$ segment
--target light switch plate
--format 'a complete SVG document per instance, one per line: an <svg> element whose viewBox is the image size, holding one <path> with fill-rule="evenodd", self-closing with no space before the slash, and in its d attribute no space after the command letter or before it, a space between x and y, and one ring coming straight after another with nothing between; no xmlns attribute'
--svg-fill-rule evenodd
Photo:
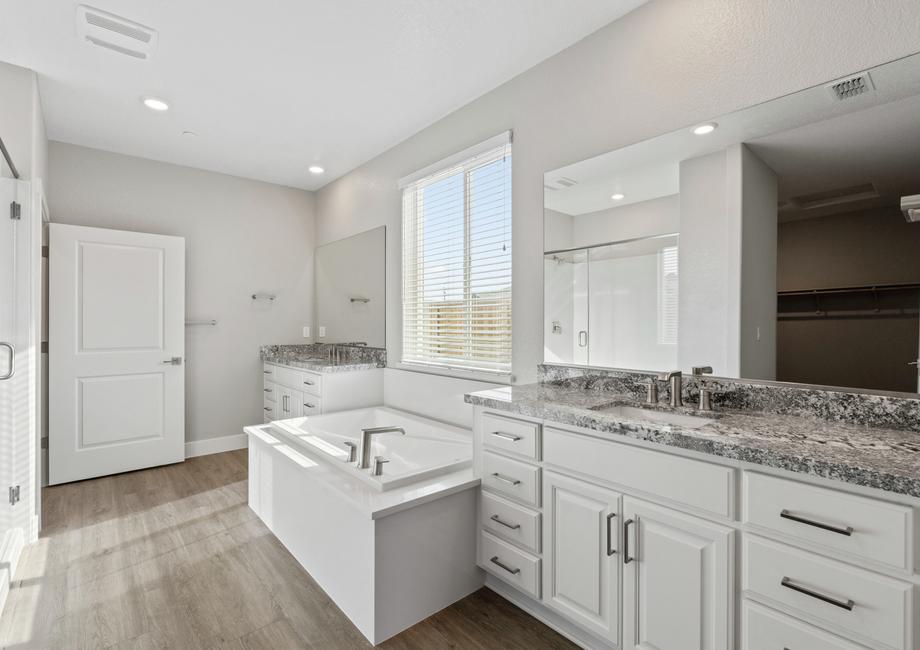
<svg viewBox="0 0 920 650"><path fill-rule="evenodd" d="M325 337L326 335L326 330L325 326L319 326L319 337Z"/></svg>
<svg viewBox="0 0 920 650"><path fill-rule="evenodd" d="M302 334L303 338L309 338L311 335L310 329L311 330L310 326L304 326L302 329Z"/></svg>

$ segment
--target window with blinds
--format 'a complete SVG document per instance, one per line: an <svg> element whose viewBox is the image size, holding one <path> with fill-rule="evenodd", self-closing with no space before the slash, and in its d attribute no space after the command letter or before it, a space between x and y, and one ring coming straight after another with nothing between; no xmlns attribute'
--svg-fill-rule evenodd
<svg viewBox="0 0 920 650"><path fill-rule="evenodd" d="M666 345L676 345L678 334L678 293L679 283L678 260L678 247L674 246L661 249L658 255L658 343Z"/></svg>
<svg viewBox="0 0 920 650"><path fill-rule="evenodd" d="M402 236L403 363L443 368L504 373L511 373L512 306L512 278L511 141L509 132L424 170L403 181Z"/></svg>

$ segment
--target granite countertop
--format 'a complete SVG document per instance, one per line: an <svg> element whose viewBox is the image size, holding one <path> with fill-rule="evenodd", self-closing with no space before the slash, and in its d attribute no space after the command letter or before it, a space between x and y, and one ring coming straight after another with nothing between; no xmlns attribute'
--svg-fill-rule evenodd
<svg viewBox="0 0 920 650"><path fill-rule="evenodd" d="M713 420L698 429L626 418L594 409L617 405L645 406L630 396L607 391L548 384L529 384L476 392L465 396L466 403L589 429L604 433L671 446L744 462L826 478L920 498L920 436L917 432L868 427L799 416L747 411L719 410L705 416ZM678 410L685 414L696 413L694 408L672 409L663 403L661 410Z"/></svg>
<svg viewBox="0 0 920 650"><path fill-rule="evenodd" d="M327 357L314 357L288 353L263 353L262 358L264 362L277 364L301 369L319 373L331 373L374 369L380 367L380 363L361 361L344 361L337 364L330 363Z"/></svg>

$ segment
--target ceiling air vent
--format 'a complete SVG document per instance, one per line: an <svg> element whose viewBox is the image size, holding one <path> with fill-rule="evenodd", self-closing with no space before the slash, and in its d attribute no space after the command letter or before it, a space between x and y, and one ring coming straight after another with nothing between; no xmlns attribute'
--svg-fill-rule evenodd
<svg viewBox="0 0 920 650"><path fill-rule="evenodd" d="M86 43L141 60L147 60L153 55L157 41L157 31L110 13L81 4L77 9L77 33Z"/></svg>
<svg viewBox="0 0 920 650"><path fill-rule="evenodd" d="M872 91L874 88L871 78L868 72L863 72L852 76L832 82L826 86L837 101L844 101L865 93Z"/></svg>

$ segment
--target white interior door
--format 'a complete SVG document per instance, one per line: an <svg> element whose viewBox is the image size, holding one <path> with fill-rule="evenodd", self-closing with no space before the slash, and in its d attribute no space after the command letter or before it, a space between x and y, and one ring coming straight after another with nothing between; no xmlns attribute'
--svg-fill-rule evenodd
<svg viewBox="0 0 920 650"><path fill-rule="evenodd" d="M184 297L185 277L184 238L57 224L49 224L49 483L55 484L175 462L184 461Z"/></svg>
<svg viewBox="0 0 920 650"><path fill-rule="evenodd" d="M17 386L16 366L16 351L20 345L16 329L16 242L19 223L0 211L0 490L12 484L12 461L15 455L16 431L18 427L16 398ZM6 536L12 526L11 504L9 499L0 493L0 548L6 547ZM0 208L4 211L17 199L15 181L4 178L0 180ZM5 595L10 576L6 575L0 582L0 595Z"/></svg>

